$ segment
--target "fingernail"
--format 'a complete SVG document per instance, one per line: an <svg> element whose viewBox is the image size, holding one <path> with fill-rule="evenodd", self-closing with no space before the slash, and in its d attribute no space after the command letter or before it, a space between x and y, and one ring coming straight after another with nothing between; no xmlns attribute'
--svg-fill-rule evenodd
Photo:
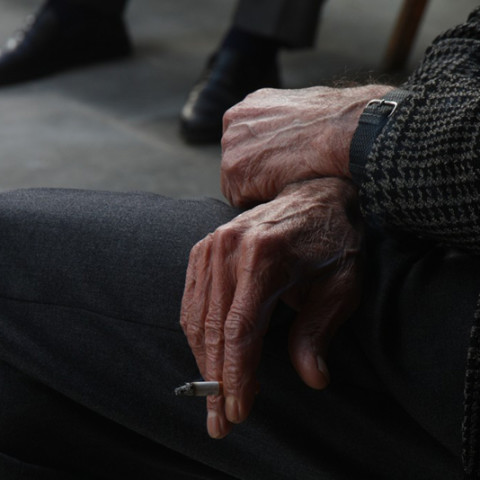
<svg viewBox="0 0 480 480"><path fill-rule="evenodd" d="M317 367L323 376L325 381L325 388L330 382L330 376L329 371L325 362L321 356L317 356Z"/></svg>
<svg viewBox="0 0 480 480"><path fill-rule="evenodd" d="M228 420L233 423L240 423L241 421L240 406L239 401L234 397L230 396L226 398L226 404L225 409Z"/></svg>
<svg viewBox="0 0 480 480"><path fill-rule="evenodd" d="M217 413L213 411L209 411L208 413L207 420L207 429L210 436L211 437L215 439L218 439L222 437L222 435L220 423L220 419Z"/></svg>

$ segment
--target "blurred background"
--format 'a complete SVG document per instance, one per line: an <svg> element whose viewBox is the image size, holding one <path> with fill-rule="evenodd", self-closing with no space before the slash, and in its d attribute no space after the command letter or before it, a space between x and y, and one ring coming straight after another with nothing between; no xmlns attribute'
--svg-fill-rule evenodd
<svg viewBox="0 0 480 480"><path fill-rule="evenodd" d="M70 71L37 81L0 89L0 190L28 187L66 187L123 191L141 190L181 197L213 196L222 199L218 183L221 150L219 145L187 146L178 133L178 116L188 93L228 26L236 4L235 0L132 0L126 17L135 49L131 58ZM463 21L478 2L473 0L430 0L405 69L392 77L381 72L380 66L403 0L329 0L323 10L315 49L282 52L281 61L284 87L289 88L335 84L345 81L363 81L369 77L382 82L400 82L421 58L426 47L437 34ZM0 44L4 44L11 35L40 4L38 0L0 0Z"/></svg>

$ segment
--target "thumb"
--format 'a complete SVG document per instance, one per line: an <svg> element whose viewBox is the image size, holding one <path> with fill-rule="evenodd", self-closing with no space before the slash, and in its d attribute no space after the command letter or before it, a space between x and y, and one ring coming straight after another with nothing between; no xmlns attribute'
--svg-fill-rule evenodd
<svg viewBox="0 0 480 480"><path fill-rule="evenodd" d="M292 363L298 374L307 385L315 389L324 389L331 380L326 362L327 353L332 337L343 322L351 315L358 305L359 293L355 276L346 272L337 272L335 275L323 281L313 284L308 297L297 316L289 334L289 352Z"/></svg>

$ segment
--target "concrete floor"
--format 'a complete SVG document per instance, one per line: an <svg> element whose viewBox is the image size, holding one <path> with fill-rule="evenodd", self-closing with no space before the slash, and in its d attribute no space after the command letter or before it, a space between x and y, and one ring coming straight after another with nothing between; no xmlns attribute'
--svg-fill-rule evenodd
<svg viewBox="0 0 480 480"><path fill-rule="evenodd" d="M44 80L0 90L0 190L36 186L102 189L122 191L143 190L178 196L222 196L217 183L221 151L219 145L196 147L185 145L178 135L178 115L188 91L228 25L236 2L232 0L141 0L131 2L127 18L136 48L134 56L130 59L66 73ZM379 64L402 0L330 0L324 9L316 49L282 53L282 63L285 86L291 88L333 83L343 78L356 80L367 75L379 78ZM410 70L417 63L426 47L437 33L464 20L478 2L473 0L432 0L408 64ZM26 15L38 8L39 0L0 0L0 44L22 24Z"/></svg>

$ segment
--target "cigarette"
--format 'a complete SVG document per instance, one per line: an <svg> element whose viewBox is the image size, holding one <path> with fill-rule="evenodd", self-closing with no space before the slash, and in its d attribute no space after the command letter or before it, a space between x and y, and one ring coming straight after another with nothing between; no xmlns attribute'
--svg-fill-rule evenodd
<svg viewBox="0 0 480 480"><path fill-rule="evenodd" d="M186 383L180 387L176 388L174 392L176 396L200 396L221 395L223 392L223 386L222 382L216 381L209 381L207 382L192 382Z"/></svg>

